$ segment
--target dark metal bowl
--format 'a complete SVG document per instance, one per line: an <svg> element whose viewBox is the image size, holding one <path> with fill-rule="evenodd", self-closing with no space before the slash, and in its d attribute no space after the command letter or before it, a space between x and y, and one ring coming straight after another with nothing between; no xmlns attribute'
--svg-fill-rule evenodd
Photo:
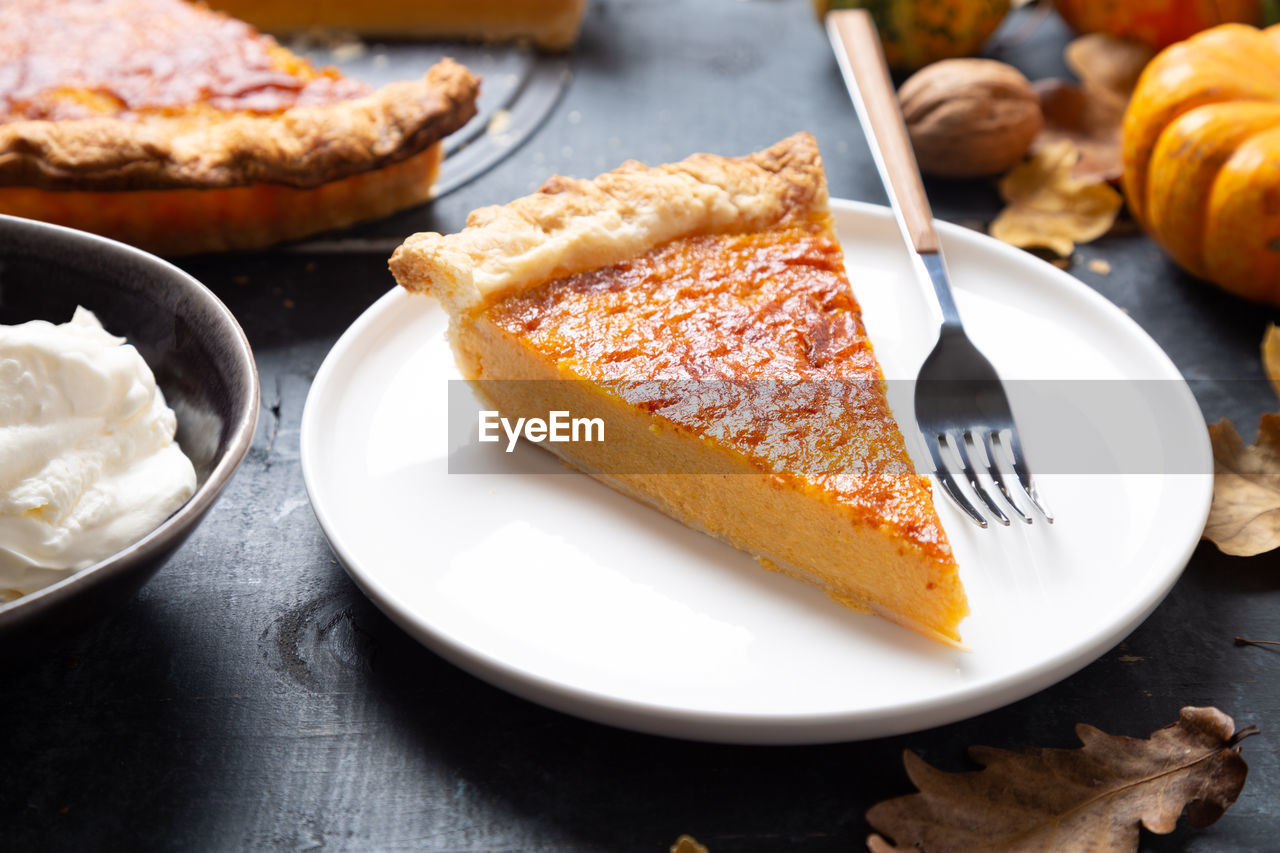
<svg viewBox="0 0 1280 853"><path fill-rule="evenodd" d="M185 540L217 498L249 448L258 417L259 391L257 371L249 343L235 318L214 294L181 269L133 247L75 230L8 216L0 216L0 325L41 319L57 323L69 321L77 304L92 310L111 334L126 337L145 358L177 419L177 439L195 467L198 487L192 497L154 531L127 548L44 589L0 606L0 659L20 656L38 638L72 631L131 597Z"/></svg>

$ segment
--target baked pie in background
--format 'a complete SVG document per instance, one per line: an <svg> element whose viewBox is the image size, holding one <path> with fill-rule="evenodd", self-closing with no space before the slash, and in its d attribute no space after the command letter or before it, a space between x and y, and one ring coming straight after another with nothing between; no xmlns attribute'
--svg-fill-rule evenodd
<svg viewBox="0 0 1280 853"><path fill-rule="evenodd" d="M244 22L182 0L6 0L0 41L0 212L85 229L168 255L259 247L391 214L429 199L442 156L441 140L474 116L479 80L458 63L443 59L418 80L394 83L375 90L330 68L317 68Z"/></svg>
<svg viewBox="0 0 1280 853"><path fill-rule="evenodd" d="M527 39L545 50L563 50L571 46L577 37L586 5L585 0L433 0L252 0L210 0L210 5L252 23L263 30L274 33L296 33L314 29L343 30L363 36L406 38L452 38L500 41Z"/></svg>

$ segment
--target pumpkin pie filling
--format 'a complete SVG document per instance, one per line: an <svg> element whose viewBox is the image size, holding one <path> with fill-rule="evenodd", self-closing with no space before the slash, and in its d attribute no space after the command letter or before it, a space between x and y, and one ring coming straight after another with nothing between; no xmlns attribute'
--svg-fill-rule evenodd
<svg viewBox="0 0 1280 853"><path fill-rule="evenodd" d="M681 238L625 263L557 280L509 298L487 310L485 320L557 366L561 376L589 381L672 428L710 437L757 470L828 493L858 518L886 523L940 560L951 554L913 470L882 391L882 376L844 274L842 252L832 237L828 216L759 233ZM616 446L610 468L628 474L619 464Z"/></svg>
<svg viewBox="0 0 1280 853"><path fill-rule="evenodd" d="M845 606L878 614L933 638L954 644L968 607L950 547L933 508L929 482L916 473L883 392L883 379L844 270L843 255L833 233L815 145L802 135L748 159L701 158L651 170L632 163L591 183L553 179L543 192L502 208L477 211L459 235L415 235L393 256L392 269L404 286L440 295L451 317L450 335L460 370L504 417L545 417L551 409L603 420L608 441L541 444L596 479L756 556L763 566L814 584ZM637 252L632 231L649 213L659 236ZM567 232L576 235L547 256L533 231L553 245ZM673 237L659 232L682 215L690 224ZM747 212L720 221L726 202ZM516 221L530 225L530 234L511 236ZM613 205L629 210L626 219L612 216ZM503 282L487 274L504 268Z"/></svg>

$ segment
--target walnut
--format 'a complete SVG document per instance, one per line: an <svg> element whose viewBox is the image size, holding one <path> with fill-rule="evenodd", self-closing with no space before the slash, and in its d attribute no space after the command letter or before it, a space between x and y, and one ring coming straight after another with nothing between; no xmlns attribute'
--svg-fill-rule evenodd
<svg viewBox="0 0 1280 853"><path fill-rule="evenodd" d="M962 58L945 60L931 64L910 77L899 89L898 95L908 132L921 170L929 175L962 178L994 175L1006 171L1023 157L1043 123L1038 98L1025 76L1007 64L988 59Z"/></svg>

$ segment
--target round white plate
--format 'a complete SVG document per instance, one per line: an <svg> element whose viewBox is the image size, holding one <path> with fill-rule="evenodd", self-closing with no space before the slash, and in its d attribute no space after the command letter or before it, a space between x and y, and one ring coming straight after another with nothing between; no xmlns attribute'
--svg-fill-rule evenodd
<svg viewBox="0 0 1280 853"><path fill-rule="evenodd" d="M341 337L315 378L301 423L302 466L316 516L336 554L360 588L398 625L443 657L501 688L563 711L627 728L694 739L746 743L807 743L884 736L952 722L1018 700L1073 673L1111 648L1150 613L1178 578L1200 536L1212 493L1211 455L1201 413L1174 365L1136 323L1079 281L1041 261L969 230L941 225L960 309L972 336L1001 372L1009 382L1032 464L1055 457L1026 435L1029 422L1065 423L1089 454L1126 460L1135 447L1176 448L1178 471L1124 464L1076 467L1054 460L1036 474L1058 521L979 530L946 500L936 496L973 610L961 628L968 650L949 649L877 618L843 609L812 588L759 568L751 558L564 468L536 447L514 454L510 474L449 474L448 385L458 375L443 335L447 317L434 301L395 290L378 301ZM887 378L900 424L912 425L908 383L936 337L936 310L918 280L887 208L833 200L850 277ZM1155 411L1134 388L1161 388ZM906 429L917 461L919 433Z"/></svg>

